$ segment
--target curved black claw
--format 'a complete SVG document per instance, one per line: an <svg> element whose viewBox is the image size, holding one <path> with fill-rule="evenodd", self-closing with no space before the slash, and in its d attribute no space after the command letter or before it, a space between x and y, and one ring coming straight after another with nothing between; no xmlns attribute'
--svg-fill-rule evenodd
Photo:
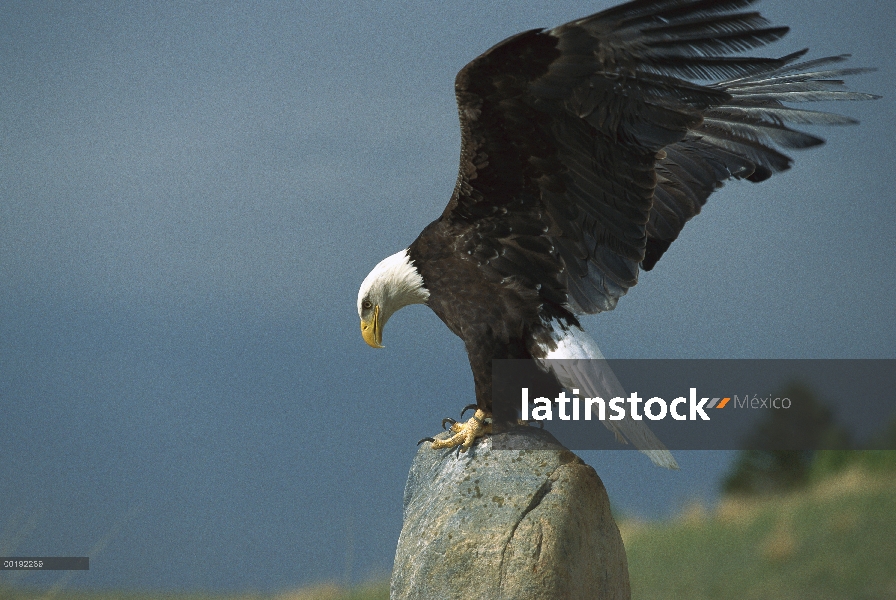
<svg viewBox="0 0 896 600"><path fill-rule="evenodd" d="M428 442L435 443L436 440L435 439L431 437L427 437L420 440L416 445L418 446L424 442Z"/></svg>
<svg viewBox="0 0 896 600"><path fill-rule="evenodd" d="M450 418L444 418L442 422L442 425L443 429L448 429L445 427L446 423L450 423L452 425L456 424L458 422Z"/></svg>
<svg viewBox="0 0 896 600"><path fill-rule="evenodd" d="M479 407L475 404L471 404L464 407L461 413L461 417L463 417L464 413L468 410L473 410L475 413L475 410Z"/></svg>

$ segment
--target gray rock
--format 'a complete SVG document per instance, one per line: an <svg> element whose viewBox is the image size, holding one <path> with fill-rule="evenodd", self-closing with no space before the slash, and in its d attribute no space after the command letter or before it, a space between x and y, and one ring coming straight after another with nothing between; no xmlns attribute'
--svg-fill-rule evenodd
<svg viewBox="0 0 896 600"><path fill-rule="evenodd" d="M466 454L453 450L433 450L424 443L413 462L404 495L404 525L400 535L391 582L391 599L588 599L629 600L630 594L626 556L619 532L610 512L610 504L604 487L594 470L540 429L523 427L482 439ZM493 449L495 442L504 449L511 443L514 450Z"/></svg>

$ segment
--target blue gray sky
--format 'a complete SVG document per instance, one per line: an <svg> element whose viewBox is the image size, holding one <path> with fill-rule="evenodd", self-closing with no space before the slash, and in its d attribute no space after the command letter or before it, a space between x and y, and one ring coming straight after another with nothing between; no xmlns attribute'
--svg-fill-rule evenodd
<svg viewBox="0 0 896 600"><path fill-rule="evenodd" d="M360 339L355 304L358 284L378 260L408 245L443 208L454 186L459 140L452 81L457 70L482 51L516 31L559 24L609 6L606 1L542 3L535 0L491 3L54 3L0 4L0 549L0 555L91 555L91 571L68 575L61 583L72 587L218 591L283 589L327 579L355 581L388 573L401 523L401 494L416 442L474 398L463 346L426 307L410 307L389 320L384 351L372 351ZM797 155L793 170L760 185L734 183L715 195L653 271L611 312L584 321L608 357L896 358L896 197L890 183L895 164L893 66L896 3L767 0L759 6L767 18L794 29L773 51L780 55L809 45L814 56L852 52L854 65L881 69L852 79L851 88L885 95L880 101L827 106L862 120L860 127L822 129L828 145ZM604 480L614 503L624 512L651 517L668 516L694 497L711 500L731 457L724 453L677 453L682 472L661 472L636 452L583 453ZM40 586L58 583L59 574L3 574L3 582Z"/></svg>

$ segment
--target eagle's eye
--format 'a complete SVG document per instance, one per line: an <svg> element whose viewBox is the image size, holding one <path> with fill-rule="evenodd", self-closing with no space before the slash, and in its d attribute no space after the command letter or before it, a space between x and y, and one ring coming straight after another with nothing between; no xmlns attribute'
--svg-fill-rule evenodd
<svg viewBox="0 0 896 600"><path fill-rule="evenodd" d="M372 303L368 300L364 300L362 303L362 307L364 310L368 310L372 307Z"/></svg>

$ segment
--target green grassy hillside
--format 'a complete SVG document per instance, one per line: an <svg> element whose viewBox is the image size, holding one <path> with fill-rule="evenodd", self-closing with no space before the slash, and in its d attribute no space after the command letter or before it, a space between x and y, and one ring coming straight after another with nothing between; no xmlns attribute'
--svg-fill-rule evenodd
<svg viewBox="0 0 896 600"><path fill-rule="evenodd" d="M620 526L628 553L633 600L686 598L690 600L732 598L742 600L775 598L850 599L896 598L896 477L854 470L829 477L802 492L764 499L725 499L715 512L707 512L695 507L677 519L662 523L623 522Z"/></svg>
<svg viewBox="0 0 896 600"><path fill-rule="evenodd" d="M621 521L620 528L627 548L633 600L671 599L810 599L815 600L896 598L896 475L891 471L872 474L867 470L854 469L825 477L806 490L787 495L760 499L725 499L715 511L707 511L696 505L677 518L664 522ZM250 600L386 600L389 594L387 581L351 590L325 585L272 595L250 595L217 596L193 594L149 594L122 592L27 591L0 587L0 599L7 600Z"/></svg>

